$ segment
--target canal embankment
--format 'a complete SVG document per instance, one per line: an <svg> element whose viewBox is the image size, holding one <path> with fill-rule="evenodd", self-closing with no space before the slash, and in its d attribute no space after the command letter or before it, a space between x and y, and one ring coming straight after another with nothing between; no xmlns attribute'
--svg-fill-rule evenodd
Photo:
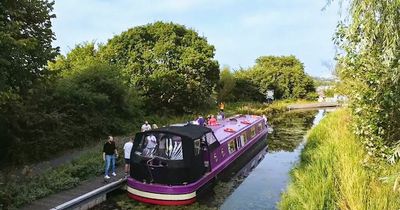
<svg viewBox="0 0 400 210"><path fill-rule="evenodd" d="M307 142L304 149L301 154L301 161L291 172L291 182L282 197L279 207L281 209L399 209L400 205L400 195L397 183L399 179L400 164L391 165L380 159L371 157L364 151L362 143L351 131L351 123L352 119L348 110L343 109L330 114L317 126L312 129L307 138Z"/></svg>

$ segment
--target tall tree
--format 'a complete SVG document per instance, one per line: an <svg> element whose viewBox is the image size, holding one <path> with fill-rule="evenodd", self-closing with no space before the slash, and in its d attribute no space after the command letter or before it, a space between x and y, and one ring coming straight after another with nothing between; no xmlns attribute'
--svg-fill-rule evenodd
<svg viewBox="0 0 400 210"><path fill-rule="evenodd" d="M54 59L59 49L51 47L51 43L54 38L54 34L51 29L51 19L56 16L52 13L54 2L45 0L2 0L0 3L0 157L1 163L5 163L4 158L8 158L11 162L10 154L20 154L19 151L12 151L8 149L14 145L19 145L27 139L21 138L22 133L28 133L27 136L34 138L31 132L38 132L34 129L29 130L31 123L40 124L46 115L43 115L35 110L43 110L43 107L38 108L47 98L45 94L38 97L37 93L42 91L33 89L34 84L46 77L48 72L45 67L48 60ZM30 100L34 95L37 100Z"/></svg>
<svg viewBox="0 0 400 210"><path fill-rule="evenodd" d="M305 98L309 92L315 92L314 84L312 78L305 73L303 64L294 56L262 56L256 59L256 65L251 69L249 73L251 78L255 83L259 85L260 92L265 94L268 89L274 89L275 98L279 99L282 98Z"/></svg>
<svg viewBox="0 0 400 210"><path fill-rule="evenodd" d="M43 67L47 64L47 61L52 59L56 56L58 49L51 46L51 42L56 38L51 29L51 19L55 17L52 13L54 1L44 0L1 0L0 5L0 93L6 91L15 91L19 93L25 93L32 85L36 81L46 75L47 70Z"/></svg>
<svg viewBox="0 0 400 210"><path fill-rule="evenodd" d="M200 36L194 30L188 29L185 26L172 23L156 22L155 23L133 28L109 40L107 44L100 49L99 56L109 62L121 66L126 79L128 83L138 88L147 99L147 107L151 110L161 110L190 111L205 104L208 100L216 85L219 79L219 67L218 63L214 58L215 49L212 45L208 44L206 38Z"/></svg>
<svg viewBox="0 0 400 210"><path fill-rule="evenodd" d="M230 70L229 67L225 66L226 67L223 67L220 73L220 78L218 90L218 101L221 102L232 101L233 99L233 91L235 87L236 83L236 82L235 78L233 74Z"/></svg>

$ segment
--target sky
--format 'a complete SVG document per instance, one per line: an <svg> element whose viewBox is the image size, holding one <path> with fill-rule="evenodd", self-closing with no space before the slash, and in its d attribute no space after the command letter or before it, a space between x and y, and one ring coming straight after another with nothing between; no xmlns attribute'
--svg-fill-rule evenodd
<svg viewBox="0 0 400 210"><path fill-rule="evenodd" d="M62 54L66 54L77 44L93 40L97 43L106 43L108 39L130 28L159 21L178 23L196 31L202 36L207 38L208 43L216 46L215 58L221 66L228 66L233 70L254 66L256 58L260 56L273 55L277 56L288 55L294 55L304 63L306 72L312 76L325 77L332 77L332 69L334 65L335 46L332 40L339 17L339 5L331 4L324 10L327 0L111 0L55 0L54 11L57 17L53 21L53 30L56 35L56 39L53 43L54 46L59 46Z"/></svg>

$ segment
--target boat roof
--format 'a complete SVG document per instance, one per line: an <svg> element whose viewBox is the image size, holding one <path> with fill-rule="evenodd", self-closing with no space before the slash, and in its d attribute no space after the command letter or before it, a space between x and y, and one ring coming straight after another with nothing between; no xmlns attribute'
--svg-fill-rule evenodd
<svg viewBox="0 0 400 210"><path fill-rule="evenodd" d="M176 135L183 136L184 136L190 139L196 139L200 138L207 133L211 132L213 130L212 129L207 127L198 125L190 124L184 124L186 125L176 126L171 126L163 127L147 131L143 133L160 132L171 133Z"/></svg>
<svg viewBox="0 0 400 210"><path fill-rule="evenodd" d="M218 125L212 126L206 126L210 128L211 128L218 141L221 143L225 140L234 135L236 135L240 133L246 129L246 128L250 127L259 122L263 120L261 116L251 115L235 115L237 116L230 117L223 120L218 121ZM223 130L227 128L229 128L234 130L236 132L228 132ZM245 122L249 124L242 123Z"/></svg>

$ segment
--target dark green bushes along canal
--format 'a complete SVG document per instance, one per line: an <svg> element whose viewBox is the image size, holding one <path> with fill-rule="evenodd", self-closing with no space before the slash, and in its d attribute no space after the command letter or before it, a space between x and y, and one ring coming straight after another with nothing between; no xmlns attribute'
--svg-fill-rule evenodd
<svg viewBox="0 0 400 210"><path fill-rule="evenodd" d="M274 128L274 133L267 138L269 147L268 152L266 146L261 152L255 151L254 156L265 155L264 159L250 172L249 170L243 170L236 174L229 177L228 181L219 181L212 186L209 192L206 192L194 205L178 207L165 207L142 204L128 198L125 192L122 191L110 196L108 201L96 207L95 210L110 209L274 209L280 198L281 191L286 188L290 170L299 158L299 154L304 140L304 136L311 126L318 112L316 111L308 111L304 112L284 112L276 113L269 117L269 122ZM248 106L246 109L241 106L247 113L263 109L263 107ZM321 111L318 116L323 116Z"/></svg>

